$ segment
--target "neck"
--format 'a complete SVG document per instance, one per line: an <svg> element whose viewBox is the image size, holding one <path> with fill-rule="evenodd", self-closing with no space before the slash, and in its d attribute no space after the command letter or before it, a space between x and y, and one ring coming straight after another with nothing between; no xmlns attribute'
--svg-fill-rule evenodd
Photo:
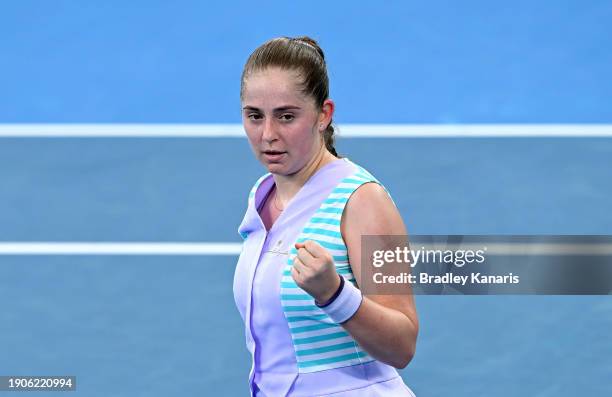
<svg viewBox="0 0 612 397"><path fill-rule="evenodd" d="M276 193L280 202L282 203L282 208L285 208L287 204L297 193L310 177L316 173L321 168L327 164L337 159L324 146L302 169L295 173L290 175L273 175L276 186Z"/></svg>

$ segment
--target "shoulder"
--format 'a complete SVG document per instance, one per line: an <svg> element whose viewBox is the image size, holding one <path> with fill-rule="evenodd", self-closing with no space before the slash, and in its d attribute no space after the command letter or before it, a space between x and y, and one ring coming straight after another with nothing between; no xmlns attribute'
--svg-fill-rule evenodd
<svg viewBox="0 0 612 397"><path fill-rule="evenodd" d="M353 192L348 201L342 217L342 223L343 235L356 233L360 236L363 234L405 234L405 228L399 212L388 192L378 181L371 181L362 184Z"/></svg>

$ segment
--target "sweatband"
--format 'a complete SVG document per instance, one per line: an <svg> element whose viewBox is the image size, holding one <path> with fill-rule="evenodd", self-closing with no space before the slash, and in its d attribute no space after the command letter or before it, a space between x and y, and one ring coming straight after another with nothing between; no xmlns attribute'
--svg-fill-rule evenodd
<svg viewBox="0 0 612 397"><path fill-rule="evenodd" d="M339 280L340 278L340 282L339 286L336 291L333 295L326 303L322 304L319 304L315 299L315 305L321 308L325 307L331 304L339 295L343 289L343 287L345 283L344 277L343 277L339 274L338 273Z"/></svg>
<svg viewBox="0 0 612 397"><path fill-rule="evenodd" d="M360 306L363 298L361 291L350 282L345 282L344 277L341 276L341 290L339 287L339 294L323 306L314 303L336 323L340 324L347 321L356 313Z"/></svg>

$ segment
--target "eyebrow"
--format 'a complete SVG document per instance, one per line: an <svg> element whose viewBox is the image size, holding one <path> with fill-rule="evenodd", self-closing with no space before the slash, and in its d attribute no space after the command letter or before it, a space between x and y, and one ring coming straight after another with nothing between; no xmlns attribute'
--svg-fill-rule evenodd
<svg viewBox="0 0 612 397"><path fill-rule="evenodd" d="M286 105L274 109L273 111L276 112L280 112L288 110L300 110L301 108L297 106L291 105ZM259 111L261 110L257 108L252 106L247 106L243 107L243 110L250 110Z"/></svg>

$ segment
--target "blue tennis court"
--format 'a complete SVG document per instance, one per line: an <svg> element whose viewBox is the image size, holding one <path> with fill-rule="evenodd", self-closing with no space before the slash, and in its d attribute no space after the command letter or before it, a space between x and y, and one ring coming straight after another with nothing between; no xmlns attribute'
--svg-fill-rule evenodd
<svg viewBox="0 0 612 397"><path fill-rule="evenodd" d="M502 6L485 2L414 4L393 2L384 7L326 4L326 15L317 10L323 3L293 11L277 2L269 11L241 1L234 7L186 1L179 4L140 2L79 5L66 1L49 3L26 1L3 5L0 14L0 124L111 123L240 123L238 91L241 68L250 51L266 39L279 35L310 34L320 40L328 58L333 97L338 105L337 124L374 123L398 125L484 123L501 126L520 123L574 125L573 137L339 138L338 152L368 169L391 191L411 234L612 234L612 138L582 136L581 126L612 123L612 82L609 78L612 6L606 2L532 3L525 1ZM231 292L236 255L0 255L0 375L77 375L77 396L247 396L251 359L245 347L244 329ZM264 171L254 159L246 139L223 137L172 137L0 138L0 243L53 242L239 243L238 230L250 186ZM418 396L604 396L612 394L612 338L612 301L609 296L420 296L416 297L421 326L415 359L400 374ZM339 16L352 23L340 25Z"/></svg>

